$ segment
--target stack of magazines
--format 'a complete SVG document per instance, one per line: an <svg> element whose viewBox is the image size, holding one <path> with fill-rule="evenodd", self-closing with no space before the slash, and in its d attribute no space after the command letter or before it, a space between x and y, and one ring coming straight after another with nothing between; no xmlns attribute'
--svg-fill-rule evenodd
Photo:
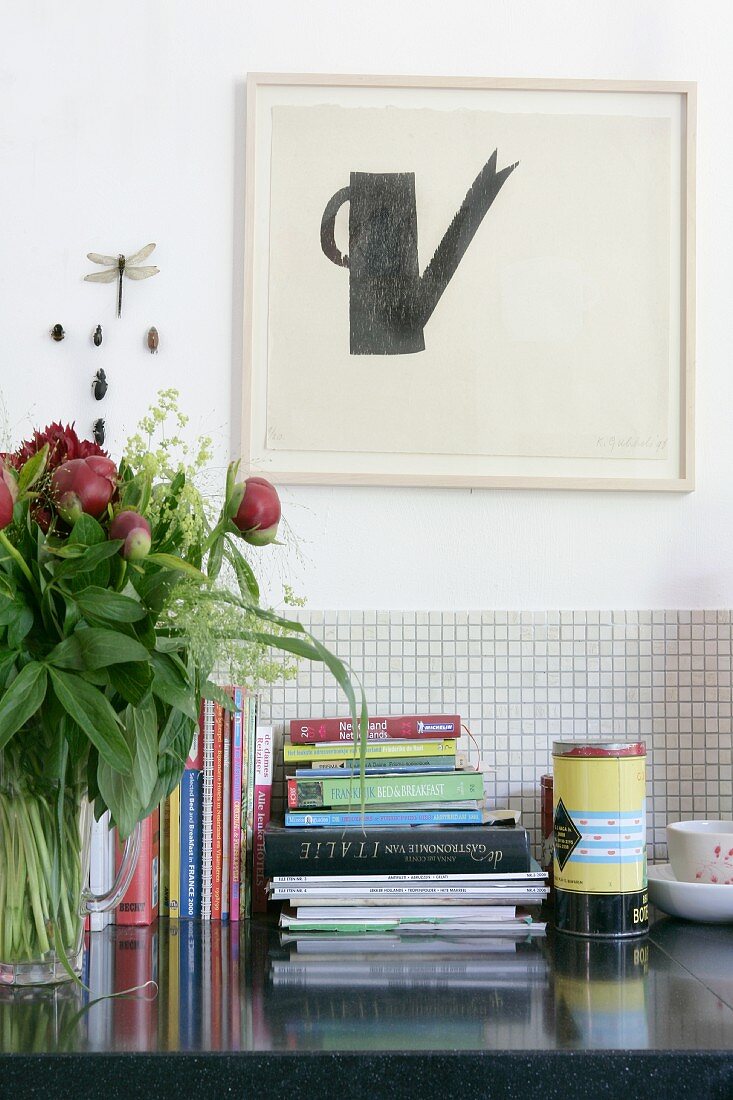
<svg viewBox="0 0 733 1100"><path fill-rule="evenodd" d="M414 936L455 935L511 935L545 931L537 909L548 894L547 875L531 857L528 831L516 825L373 827L355 830L313 828L294 831L272 821L265 830L265 866L271 899L285 903L280 916L280 929L291 934L361 935L394 934Z"/></svg>

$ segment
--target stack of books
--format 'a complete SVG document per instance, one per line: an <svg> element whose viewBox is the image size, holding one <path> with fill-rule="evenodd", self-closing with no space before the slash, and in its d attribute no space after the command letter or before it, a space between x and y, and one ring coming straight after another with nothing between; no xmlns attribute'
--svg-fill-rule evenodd
<svg viewBox="0 0 733 1100"><path fill-rule="evenodd" d="M232 710L215 701L205 701L180 785L142 825L142 839L137 871L113 918L117 924L150 925L159 914L173 919L238 920L266 910L263 833L270 814L273 767L273 728L257 721L257 697L247 695L240 686L223 689L232 697ZM97 893L110 888L122 852L107 817L92 834L91 880ZM103 923L90 924L97 931Z"/></svg>
<svg viewBox="0 0 733 1100"><path fill-rule="evenodd" d="M363 793L351 719L328 718L290 721L290 739L284 744L283 755L287 777L287 809L284 820L287 827L358 827L374 825L477 824L483 820L484 788L482 772L469 768L465 755L456 751L461 728L459 715L409 715L372 718L368 725Z"/></svg>
<svg viewBox="0 0 733 1100"><path fill-rule="evenodd" d="M415 715L372 719L369 725L363 811L360 806L362 791L351 723L348 719L294 720L290 725L290 741L283 746L286 767L302 763L287 779L287 809L283 824L271 822L265 832L265 867L271 900L285 903L279 923L284 934L355 935L513 934L545 929L527 907L540 905L547 895L546 875L531 858L529 836L510 816L507 825L488 824L493 819L484 806L482 773L469 767L456 749L461 719L456 715Z"/></svg>
<svg viewBox="0 0 733 1100"><path fill-rule="evenodd" d="M262 834L270 812L273 752L273 729L258 722L256 697L246 695L239 686L225 689L232 698L233 710L213 701L206 701L179 789L171 794L164 818L167 825L168 864L162 890L163 914L175 919L238 920L266 908Z"/></svg>

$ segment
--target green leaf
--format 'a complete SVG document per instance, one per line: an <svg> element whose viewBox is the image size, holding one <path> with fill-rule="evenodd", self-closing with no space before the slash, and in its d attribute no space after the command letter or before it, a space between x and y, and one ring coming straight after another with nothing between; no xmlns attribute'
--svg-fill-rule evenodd
<svg viewBox="0 0 733 1100"><path fill-rule="evenodd" d="M70 544L79 543L89 546L105 542L107 537L105 532L99 523L91 516L84 514L73 524L69 539Z"/></svg>
<svg viewBox="0 0 733 1100"><path fill-rule="evenodd" d="M149 662L150 652L136 640L116 631L97 627L78 630L74 636L78 640L85 668L91 670L105 668L111 665L132 662Z"/></svg>
<svg viewBox="0 0 733 1100"><path fill-rule="evenodd" d="M109 667L109 679L113 689L127 702L133 705L139 705L150 690L153 675L151 666L140 662L117 664Z"/></svg>
<svg viewBox="0 0 733 1100"><path fill-rule="evenodd" d="M131 834L137 822L141 819L144 808L140 800L136 785L120 774L105 760L100 758L97 768L97 784L101 795L110 811L114 823L117 827L121 838L124 839Z"/></svg>
<svg viewBox="0 0 733 1100"><path fill-rule="evenodd" d="M158 778L158 757L157 714L155 704L149 696L144 703L136 707L128 706L125 712L125 723L128 733L128 740L131 740L134 747L133 775L140 803L145 807L149 801Z"/></svg>
<svg viewBox="0 0 733 1100"><path fill-rule="evenodd" d="M255 631L242 631L240 637L246 640L250 640L285 651L310 660L321 661L320 656L314 645L302 639Z"/></svg>
<svg viewBox="0 0 733 1100"><path fill-rule="evenodd" d="M10 610L9 616L6 621L7 629L7 644L12 649L17 649L30 632L33 626L34 618L32 611L25 604L18 601Z"/></svg>
<svg viewBox="0 0 733 1100"><path fill-rule="evenodd" d="M230 544L225 552L227 558L235 570L242 598L246 601L258 602L260 597L259 586L253 570L238 548Z"/></svg>
<svg viewBox="0 0 733 1100"><path fill-rule="evenodd" d="M207 574L210 581L216 580L220 572L223 560L224 546L223 538L220 536L215 541L209 553L207 564Z"/></svg>
<svg viewBox="0 0 733 1100"><path fill-rule="evenodd" d="M10 739L41 706L45 698L47 685L47 674L45 666L38 662L31 662L24 667L4 692L0 701L0 751Z"/></svg>
<svg viewBox="0 0 733 1100"><path fill-rule="evenodd" d="M54 691L59 701L69 715L81 728L98 751L101 759L112 768L126 776L131 774L133 761L130 749L121 730L118 717L106 697L96 688L79 677L67 672L51 668L50 673Z"/></svg>
<svg viewBox="0 0 733 1100"><path fill-rule="evenodd" d="M43 592L41 603L41 613L44 627L48 635L52 637L63 633L61 624L58 615L53 589L50 587L46 587Z"/></svg>
<svg viewBox="0 0 733 1100"><path fill-rule="evenodd" d="M75 633L57 644L46 657L47 663L57 668L70 669L77 671L83 671L86 667L78 637Z"/></svg>
<svg viewBox="0 0 733 1100"><path fill-rule="evenodd" d="M14 668L14 665L17 658L17 653L0 647L0 692L2 692Z"/></svg>
<svg viewBox="0 0 733 1100"><path fill-rule="evenodd" d="M45 445L25 463L22 468L18 480L18 489L19 495L25 494L39 479L42 475L45 469L48 457L49 449L49 444L43 444Z"/></svg>
<svg viewBox="0 0 733 1100"><path fill-rule="evenodd" d="M151 562L182 573L203 584L209 584L208 578L198 569L183 559L171 554L165 553L150 553L144 561Z"/></svg>
<svg viewBox="0 0 733 1100"><path fill-rule="evenodd" d="M202 698L214 701L220 704L226 710L232 711L236 710L232 696L212 681L208 679L203 685L201 692Z"/></svg>
<svg viewBox="0 0 733 1100"><path fill-rule="evenodd" d="M198 720L198 707L194 681L189 681L176 669L171 655L154 652L151 656L153 671L152 690L154 695L170 706L176 708L194 721Z"/></svg>
<svg viewBox="0 0 733 1100"><path fill-rule="evenodd" d="M120 540L111 540L87 547L80 556L68 558L54 569L54 579L58 581L70 578L75 578L81 574L92 572L108 559L116 554L124 542Z"/></svg>
<svg viewBox="0 0 733 1100"><path fill-rule="evenodd" d="M145 608L137 600L110 590L92 586L90 586L73 595L74 600L85 617L115 622L135 622L145 617L147 613Z"/></svg>
<svg viewBox="0 0 733 1100"><path fill-rule="evenodd" d="M158 614L166 604L171 593L178 582L178 577L170 571L156 570L157 571L133 579L133 585L146 607Z"/></svg>
<svg viewBox="0 0 733 1100"><path fill-rule="evenodd" d="M134 510L141 514L145 513L149 505L152 488L152 479L148 473L141 472L125 482L120 491L120 510Z"/></svg>
<svg viewBox="0 0 733 1100"><path fill-rule="evenodd" d="M181 712L174 709L170 713L160 736L159 752L161 756L172 754L182 771L190 750L197 725L197 721L193 720Z"/></svg>

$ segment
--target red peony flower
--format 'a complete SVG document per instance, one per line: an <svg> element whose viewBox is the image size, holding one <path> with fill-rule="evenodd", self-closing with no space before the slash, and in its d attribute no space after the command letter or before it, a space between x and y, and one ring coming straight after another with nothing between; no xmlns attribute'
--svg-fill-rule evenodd
<svg viewBox="0 0 733 1100"><path fill-rule="evenodd" d="M10 464L19 470L27 460L48 444L49 450L47 469L49 473L65 462L97 455L107 457L107 453L92 440L80 440L73 425L62 426L61 422L54 422L41 431L36 430L31 439L23 442L16 450L6 456Z"/></svg>
<svg viewBox="0 0 733 1100"><path fill-rule="evenodd" d="M238 507L232 518L234 524L247 542L253 545L265 545L275 541L279 522L281 517L281 504L275 487L266 479L259 477L251 477L238 487L242 494Z"/></svg>
<svg viewBox="0 0 733 1100"><path fill-rule="evenodd" d="M116 515L109 526L109 538L113 540L120 539L124 540L120 553L125 560L138 560L147 556L151 547L151 529L147 519L135 511L131 510L124 510Z"/></svg>
<svg viewBox="0 0 733 1100"><path fill-rule="evenodd" d="M0 530L8 526L12 521L14 505L17 498L17 484L14 475L5 468L5 464L1 456L0 459Z"/></svg>
<svg viewBox="0 0 733 1100"><path fill-rule="evenodd" d="M61 518L67 523L72 524L84 513L96 518L101 516L114 496L117 485L117 468L112 460L103 456L93 455L88 457L70 460L57 467L53 472L51 480L51 497Z"/></svg>

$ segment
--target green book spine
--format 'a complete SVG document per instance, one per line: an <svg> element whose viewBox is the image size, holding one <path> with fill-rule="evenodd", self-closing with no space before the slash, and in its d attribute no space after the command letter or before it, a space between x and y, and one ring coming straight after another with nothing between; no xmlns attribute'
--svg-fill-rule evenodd
<svg viewBox="0 0 733 1100"><path fill-rule="evenodd" d="M483 798L483 777L480 772L458 772L436 773L414 777L401 775L366 778L364 782L364 802L369 805L396 803L406 804L428 802L458 801ZM329 777L314 779L300 777L288 779L288 809L301 809L358 806L362 798L360 777Z"/></svg>

